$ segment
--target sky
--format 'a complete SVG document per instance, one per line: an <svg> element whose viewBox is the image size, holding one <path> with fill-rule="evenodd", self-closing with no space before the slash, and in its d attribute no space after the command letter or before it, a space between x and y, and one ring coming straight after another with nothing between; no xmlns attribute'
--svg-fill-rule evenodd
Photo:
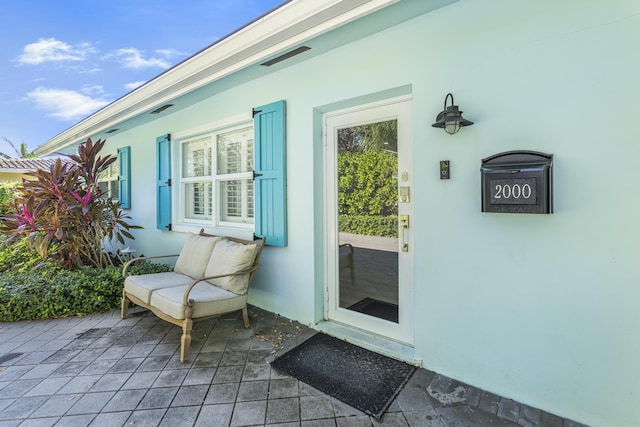
<svg viewBox="0 0 640 427"><path fill-rule="evenodd" d="M24 142L30 151L154 77L284 2L283 0L5 0L0 1L0 152L18 157L6 138L18 147Z"/></svg>

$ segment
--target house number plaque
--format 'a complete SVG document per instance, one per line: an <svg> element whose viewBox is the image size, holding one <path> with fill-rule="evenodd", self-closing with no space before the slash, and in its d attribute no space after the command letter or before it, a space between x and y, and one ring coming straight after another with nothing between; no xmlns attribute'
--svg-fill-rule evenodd
<svg viewBox="0 0 640 427"><path fill-rule="evenodd" d="M516 178L512 179L494 179L490 180L490 203L494 204L537 205L537 193L538 187L536 178L527 178L521 179Z"/></svg>
<svg viewBox="0 0 640 427"><path fill-rule="evenodd" d="M553 212L552 181L552 155L531 151L511 151L497 154L483 159L481 168L482 212L515 213L548 214Z"/></svg>

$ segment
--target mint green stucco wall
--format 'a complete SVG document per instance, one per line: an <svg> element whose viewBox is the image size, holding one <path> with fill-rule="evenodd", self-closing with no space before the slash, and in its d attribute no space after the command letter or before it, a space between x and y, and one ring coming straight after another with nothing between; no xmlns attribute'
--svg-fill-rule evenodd
<svg viewBox="0 0 640 427"><path fill-rule="evenodd" d="M550 412L597 426L640 426L640 227L640 202L636 196L640 175L640 140L637 129L640 65L640 3L634 1L465 0L238 87L120 135L109 136L107 150L131 144L132 217L146 229L136 232L135 248L146 255L178 251L185 235L155 230L155 136L179 132L250 110L254 106L282 99L287 100L288 247L266 249L250 295L250 302L308 325L320 320L323 310L323 272L322 139L319 113L354 99L368 99L385 90L407 92L413 95L415 239L415 356L426 368ZM480 212L480 160L490 155L520 148L554 154L554 215L489 214ZM452 91L465 116L476 123L453 136L431 127L447 93ZM439 180L439 160L451 160L451 180Z"/></svg>

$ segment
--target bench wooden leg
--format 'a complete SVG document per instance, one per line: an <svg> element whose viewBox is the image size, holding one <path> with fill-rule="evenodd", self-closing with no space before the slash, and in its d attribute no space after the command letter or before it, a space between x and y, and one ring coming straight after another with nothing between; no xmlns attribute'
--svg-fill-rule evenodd
<svg viewBox="0 0 640 427"><path fill-rule="evenodd" d="M126 318L130 301L129 300L126 296L126 294L124 290L123 291L123 295L121 305L121 318L124 319Z"/></svg>
<svg viewBox="0 0 640 427"><path fill-rule="evenodd" d="M181 338L181 353L180 358L181 364L185 362L189 354L190 347L191 341L191 333L193 325L193 321L189 318L184 320L183 327L183 334Z"/></svg>
<svg viewBox="0 0 640 427"><path fill-rule="evenodd" d="M242 314L245 328L249 328L250 326L250 324L248 314L247 306L245 306L242 310Z"/></svg>

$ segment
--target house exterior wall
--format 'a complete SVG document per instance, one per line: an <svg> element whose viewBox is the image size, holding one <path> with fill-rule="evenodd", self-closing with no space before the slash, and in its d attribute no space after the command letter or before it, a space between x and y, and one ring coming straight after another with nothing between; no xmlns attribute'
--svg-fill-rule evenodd
<svg viewBox="0 0 640 427"><path fill-rule="evenodd" d="M596 426L640 426L640 301L639 232L640 202L635 195L640 176L640 147L634 123L639 111L637 106L640 57L635 51L640 42L640 4L634 1L534 1L486 0L482 2L462 1L240 86L122 134L109 137L105 152L131 145L132 218L145 229L135 231L137 255L179 252L185 234L155 230L155 136L187 130L250 111L252 107L283 99L287 101L288 247L266 249L250 295L249 302L312 326L322 318L323 300L322 112L400 94L411 94L413 100L415 244L415 356L426 368L547 411ZM522 148L554 154L554 213L550 215L489 214L480 212L480 161L493 154ZM431 127L447 93L452 92L465 117L476 123L452 136ZM451 180L439 180L439 160L451 161Z"/></svg>
<svg viewBox="0 0 640 427"><path fill-rule="evenodd" d="M19 182L22 180L23 176L21 173L1 172L0 173L0 182Z"/></svg>

